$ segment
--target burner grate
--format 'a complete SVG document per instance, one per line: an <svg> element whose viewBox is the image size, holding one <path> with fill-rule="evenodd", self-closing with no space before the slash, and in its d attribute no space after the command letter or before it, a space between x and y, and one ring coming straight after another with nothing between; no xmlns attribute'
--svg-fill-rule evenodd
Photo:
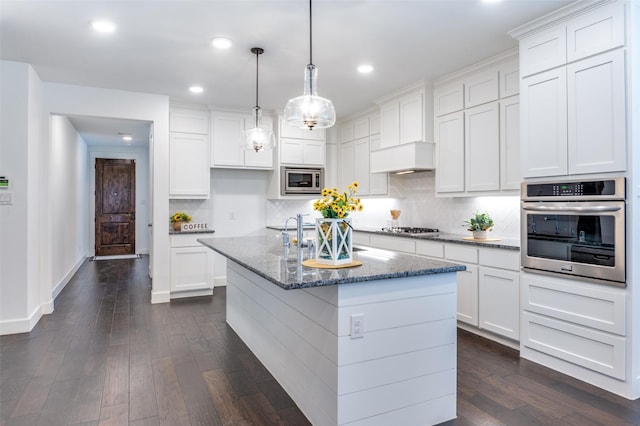
<svg viewBox="0 0 640 426"><path fill-rule="evenodd" d="M437 233L440 231L436 228L414 227L383 227L382 231L386 232L395 233L418 234L427 233Z"/></svg>

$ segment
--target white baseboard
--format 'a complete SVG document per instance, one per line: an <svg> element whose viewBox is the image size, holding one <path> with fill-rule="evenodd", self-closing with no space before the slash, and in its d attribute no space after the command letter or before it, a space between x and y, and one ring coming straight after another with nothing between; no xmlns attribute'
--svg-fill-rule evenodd
<svg viewBox="0 0 640 426"><path fill-rule="evenodd" d="M221 276L223 277L215 277L214 280L214 288L217 287L222 286L226 286L227 284L226 276Z"/></svg>
<svg viewBox="0 0 640 426"><path fill-rule="evenodd" d="M58 282L54 287L52 291L52 300L56 300L55 299L69 282L73 276L88 259L87 257L81 257L78 261ZM52 307L51 308L51 312L53 312L53 303L51 303Z"/></svg>
<svg viewBox="0 0 640 426"><path fill-rule="evenodd" d="M170 292L168 291L155 291L157 292L152 291L151 294L151 303L153 304L162 303L166 303L170 302Z"/></svg>
<svg viewBox="0 0 640 426"><path fill-rule="evenodd" d="M209 296L213 294L213 290L212 288L208 288L208 289L197 290L178 292L171 293L171 299L176 299L192 297L205 296Z"/></svg>
<svg viewBox="0 0 640 426"><path fill-rule="evenodd" d="M5 335L30 332L37 323L42 316L42 307L38 306L27 318L23 318L8 320L0 321L0 335Z"/></svg>

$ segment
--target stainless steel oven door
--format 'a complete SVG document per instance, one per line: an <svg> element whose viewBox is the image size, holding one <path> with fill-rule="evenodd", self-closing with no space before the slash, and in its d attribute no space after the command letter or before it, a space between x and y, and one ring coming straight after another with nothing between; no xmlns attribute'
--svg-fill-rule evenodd
<svg viewBox="0 0 640 426"><path fill-rule="evenodd" d="M522 267L531 272L544 272L585 278L611 285L625 286L626 277L625 258L625 201L557 202L531 202L523 201L521 212Z"/></svg>

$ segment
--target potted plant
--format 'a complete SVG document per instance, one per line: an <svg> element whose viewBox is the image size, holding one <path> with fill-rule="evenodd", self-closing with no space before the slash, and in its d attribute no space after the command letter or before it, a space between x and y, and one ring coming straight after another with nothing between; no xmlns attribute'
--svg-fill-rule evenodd
<svg viewBox="0 0 640 426"><path fill-rule="evenodd" d="M180 231L182 222L189 223L192 219L192 217L183 212L177 212L171 216L170 217L170 222L173 226L174 231Z"/></svg>
<svg viewBox="0 0 640 426"><path fill-rule="evenodd" d="M473 233L473 239L485 239L488 237L486 235L487 231L491 231L494 225L492 218L486 213L480 213L476 212L475 215L468 220L465 221L468 227L467 229Z"/></svg>

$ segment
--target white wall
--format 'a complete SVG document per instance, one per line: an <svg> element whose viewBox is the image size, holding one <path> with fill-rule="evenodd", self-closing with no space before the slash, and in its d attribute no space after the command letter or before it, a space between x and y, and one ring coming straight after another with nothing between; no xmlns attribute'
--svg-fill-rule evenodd
<svg viewBox="0 0 640 426"><path fill-rule="evenodd" d="M52 281L54 285L52 299L57 296L80 266L87 255L88 237L88 218L86 210L88 195L87 145L66 117L53 115L51 121L50 165L53 171L50 189L52 195L52 203L50 213L53 223L52 236L57 248L51 253L52 259Z"/></svg>
<svg viewBox="0 0 640 426"><path fill-rule="evenodd" d="M135 191L135 202L136 214L135 251L139 254L149 254L149 231L148 224L151 220L149 205L150 205L149 170L149 149L117 146L88 146L88 177L87 194L88 198L86 216L91 219L88 223L87 233L88 237L87 256L95 256L95 231L93 227L95 215L95 199L94 195L95 181L95 158L121 159L134 159L136 164L135 181L136 186Z"/></svg>
<svg viewBox="0 0 640 426"><path fill-rule="evenodd" d="M41 106L41 96L42 84L33 70L28 64L0 60L0 174L10 179L10 191L13 195L13 205L0 205L0 334L16 333L30 329L40 317L40 310L38 284L40 278L38 240L39 170L37 162L31 163L27 161L30 156L37 156L39 128L40 122L37 117Z"/></svg>

